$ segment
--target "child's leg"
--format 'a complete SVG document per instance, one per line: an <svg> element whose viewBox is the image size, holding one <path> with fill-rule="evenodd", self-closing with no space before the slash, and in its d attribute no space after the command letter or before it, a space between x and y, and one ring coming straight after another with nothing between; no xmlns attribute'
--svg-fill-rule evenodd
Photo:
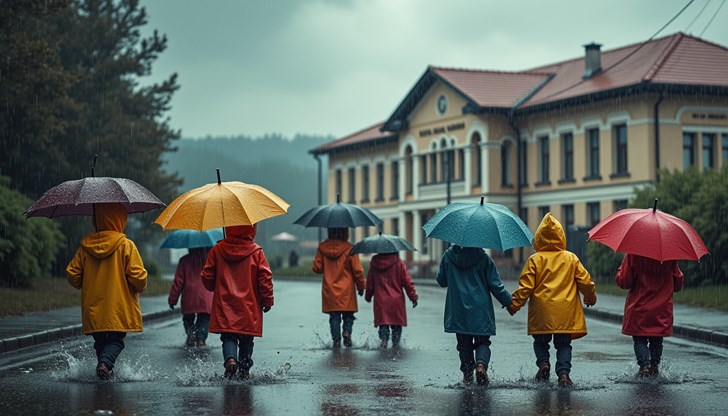
<svg viewBox="0 0 728 416"><path fill-rule="evenodd" d="M210 317L210 314L204 313L197 313L196 330L196 340L206 340L208 337L208 333Z"/></svg>
<svg viewBox="0 0 728 416"><path fill-rule="evenodd" d="M391 326L392 338L392 342L394 346L398 345L401 339L402 331L402 326L400 325L393 325Z"/></svg>
<svg viewBox="0 0 728 416"><path fill-rule="evenodd" d="M333 342L340 342L341 338L341 312L333 312L329 314L329 318L330 330Z"/></svg>
<svg viewBox="0 0 728 416"><path fill-rule="evenodd" d="M238 339L235 334L229 333L222 333L220 337L222 344L222 348L224 363L233 358L237 364L238 360L238 350Z"/></svg>
<svg viewBox="0 0 728 416"><path fill-rule="evenodd" d="M475 367L474 352L474 336L465 334L456 333L457 345L457 351L459 352L460 364L460 370L464 373L470 374L472 379L472 373Z"/></svg>
<svg viewBox="0 0 728 416"><path fill-rule="evenodd" d="M482 363L487 370L491 355L490 344L491 346L490 336L474 336L475 352L475 359L476 363Z"/></svg>
<svg viewBox="0 0 728 416"><path fill-rule="evenodd" d="M249 335L237 335L239 342L239 353L240 371L242 377L247 378L248 373L250 369L254 364L252 358L254 343L254 337Z"/></svg>
<svg viewBox="0 0 728 416"><path fill-rule="evenodd" d="M355 318L356 320L354 313L352 312L344 312L342 313L343 323L343 331L347 332L351 334L353 330L353 325Z"/></svg>
<svg viewBox="0 0 728 416"><path fill-rule="evenodd" d="M92 334L94 339L94 348L96 351L98 362L106 364L109 370L113 369L116 360L125 346L124 339L127 333L121 332L101 332Z"/></svg>
<svg viewBox="0 0 728 416"><path fill-rule="evenodd" d="M556 365L556 372L557 376L570 373L572 356L571 334L554 334L553 337L557 360Z"/></svg>
<svg viewBox="0 0 728 416"><path fill-rule="evenodd" d="M640 368L645 368L650 366L650 352L648 348L648 338L640 336L633 336L633 345L636 358L637 362Z"/></svg>
<svg viewBox="0 0 728 416"><path fill-rule="evenodd" d="M195 324L194 322L195 318L195 314L184 314L182 319L183 321L183 325L185 330L185 334L189 337L190 335L194 334L195 328Z"/></svg>
<svg viewBox="0 0 728 416"><path fill-rule="evenodd" d="M378 334L381 341L388 341L390 337L390 327L387 325L380 325L378 329Z"/></svg>
<svg viewBox="0 0 728 416"><path fill-rule="evenodd" d="M533 336L533 347L536 358L536 365L540 368L544 365L550 365L550 357L549 353L550 343L552 336L551 334L538 334Z"/></svg>
<svg viewBox="0 0 728 416"><path fill-rule="evenodd" d="M656 367L660 364L661 360L662 353L663 347L663 337L648 337L649 343L650 365L652 367Z"/></svg>

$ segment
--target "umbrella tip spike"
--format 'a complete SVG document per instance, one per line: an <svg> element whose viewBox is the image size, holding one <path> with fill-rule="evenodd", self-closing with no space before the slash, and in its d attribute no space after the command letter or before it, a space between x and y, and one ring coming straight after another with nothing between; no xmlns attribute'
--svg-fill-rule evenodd
<svg viewBox="0 0 728 416"><path fill-rule="evenodd" d="M337 193L336 198L336 203L340 203L340 195L341 194Z"/></svg>
<svg viewBox="0 0 728 416"><path fill-rule="evenodd" d="M217 180L219 186L221 183L220 169L218 168L216 168Z"/></svg>
<svg viewBox="0 0 728 416"><path fill-rule="evenodd" d="M484 196L481 196L480 203L480 205L483 205L484 203Z"/></svg>
<svg viewBox="0 0 728 416"><path fill-rule="evenodd" d="M657 211L656 210L657 205L658 201L658 199L656 196L654 199L653 212Z"/></svg>

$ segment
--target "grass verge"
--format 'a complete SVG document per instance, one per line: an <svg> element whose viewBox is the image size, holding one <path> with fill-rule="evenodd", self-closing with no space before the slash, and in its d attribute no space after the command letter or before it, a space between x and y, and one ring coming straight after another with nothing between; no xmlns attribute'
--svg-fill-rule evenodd
<svg viewBox="0 0 728 416"><path fill-rule="evenodd" d="M677 304L702 307L724 311L728 311L728 286L712 285L705 285L705 286L685 288L674 295L674 302ZM615 284L611 283L597 283L597 294L608 294L626 297L628 291L619 287Z"/></svg>
<svg viewBox="0 0 728 416"><path fill-rule="evenodd" d="M12 288L0 287L0 317L15 315L38 311L46 311L61 308L80 305L81 292L70 285L65 278L58 278L47 277L34 279L31 288ZM143 292L141 296L154 296L170 293L171 281L149 276L147 289Z"/></svg>

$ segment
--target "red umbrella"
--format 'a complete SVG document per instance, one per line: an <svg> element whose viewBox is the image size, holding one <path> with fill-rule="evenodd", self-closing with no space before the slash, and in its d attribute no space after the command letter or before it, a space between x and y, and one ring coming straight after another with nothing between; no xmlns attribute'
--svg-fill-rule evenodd
<svg viewBox="0 0 728 416"><path fill-rule="evenodd" d="M123 178L103 177L88 177L82 179L63 182L47 191L25 211L26 217L40 216L47 217L53 217L73 215L93 215L93 205L101 203L119 203L124 206L128 213L142 212L157 208L162 208L166 205L143 186L132 180Z"/></svg>
<svg viewBox="0 0 728 416"><path fill-rule="evenodd" d="M653 209L623 209L612 214L600 222L588 232L589 240L600 242L618 252L643 256L661 261L672 260L700 260L708 251L702 239L691 225L679 218L656 209L657 198Z"/></svg>

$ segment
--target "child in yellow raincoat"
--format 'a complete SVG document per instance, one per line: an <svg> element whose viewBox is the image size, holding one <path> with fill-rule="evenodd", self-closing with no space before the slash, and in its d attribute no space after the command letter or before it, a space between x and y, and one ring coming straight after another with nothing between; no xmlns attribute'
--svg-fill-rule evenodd
<svg viewBox="0 0 728 416"><path fill-rule="evenodd" d="M547 381L550 375L549 344L552 338L556 352L556 373L560 387L571 387L573 384L569 376L571 367L572 350L571 340L586 336L587 330L583 310L580 302L579 291L584 298L584 305L591 306L596 303L595 285L592 281L588 272L574 253L566 250L566 237L562 226L549 212L543 218L534 236L533 245L537 252L530 256L523 268L519 280L519 288L512 293L512 304L507 307L510 314L514 315L528 300L528 334L533 336L533 345L538 371L535 377L537 381Z"/></svg>
<svg viewBox="0 0 728 416"><path fill-rule="evenodd" d="M98 361L96 369L97 376L104 381L114 377L113 370L116 360L124 347L124 339L127 332L143 332L139 295L147 286L147 274L140 255L134 243L123 234L127 221L127 212L121 204L96 204L94 220L96 231L85 236L71 261L66 268L68 281L74 287L81 290L81 301L83 333L94 337L94 347Z"/></svg>

